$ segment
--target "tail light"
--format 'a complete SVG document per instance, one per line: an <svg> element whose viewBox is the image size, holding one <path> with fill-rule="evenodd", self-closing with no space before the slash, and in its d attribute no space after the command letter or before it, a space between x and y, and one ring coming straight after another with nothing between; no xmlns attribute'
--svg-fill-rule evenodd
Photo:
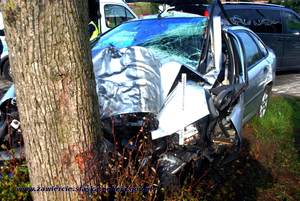
<svg viewBox="0 0 300 201"><path fill-rule="evenodd" d="M205 17L209 17L209 15L208 11L205 11L204 14Z"/></svg>

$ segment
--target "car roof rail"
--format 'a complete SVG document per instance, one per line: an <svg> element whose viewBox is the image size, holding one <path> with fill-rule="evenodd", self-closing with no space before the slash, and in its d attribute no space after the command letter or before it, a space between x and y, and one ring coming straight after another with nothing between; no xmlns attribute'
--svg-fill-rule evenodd
<svg viewBox="0 0 300 201"><path fill-rule="evenodd" d="M286 6L274 4L265 3L251 2L237 2L231 1L229 2L222 2L222 4L230 4L245 5L256 5L267 6L280 7L284 8Z"/></svg>

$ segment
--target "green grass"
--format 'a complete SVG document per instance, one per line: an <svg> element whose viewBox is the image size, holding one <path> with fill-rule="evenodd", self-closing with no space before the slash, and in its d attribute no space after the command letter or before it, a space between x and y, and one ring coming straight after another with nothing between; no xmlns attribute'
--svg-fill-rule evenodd
<svg viewBox="0 0 300 201"><path fill-rule="evenodd" d="M271 98L269 103L268 110L265 117L260 119L253 118L250 123L254 128L254 133L256 137L262 140L261 144L268 145L273 144L278 147L278 153L276 153L277 162L275 165L280 165L277 163L282 163L285 162L287 166L288 164L294 157L296 152L300 146L300 98L276 97ZM296 173L300 174L300 156L299 153L291 165L290 170Z"/></svg>
<svg viewBox="0 0 300 201"><path fill-rule="evenodd" d="M290 145L292 141L295 145L299 145L300 139L300 98L294 98L292 99L284 97L272 97L269 103L268 110L265 117L261 119L257 119L253 118L250 122L255 125L255 135L263 140L268 144L270 141L278 143L285 151Z"/></svg>
<svg viewBox="0 0 300 201"><path fill-rule="evenodd" d="M258 191L263 191L262 188L267 189L267 194L272 194L277 200L290 199L290 189L294 189L292 193L294 197L300 197L300 193L299 186L293 186L293 184L288 184L288 181L294 180L300 176L300 156L299 152L300 142L300 98L295 98L279 97L271 97L268 108L268 110L265 117L260 119L253 118L250 122L250 127L254 127L254 134L260 143L255 146L263 146L268 148L263 149L266 153L262 153L266 156L267 154L269 159L263 164L269 168L273 175L274 180L272 185L267 187L265 182ZM299 184L299 181L295 182Z"/></svg>

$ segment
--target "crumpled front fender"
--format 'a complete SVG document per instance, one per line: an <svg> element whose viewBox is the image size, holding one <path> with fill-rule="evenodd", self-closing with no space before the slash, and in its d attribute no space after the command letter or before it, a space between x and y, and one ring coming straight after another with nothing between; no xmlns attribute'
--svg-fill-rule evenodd
<svg viewBox="0 0 300 201"><path fill-rule="evenodd" d="M178 83L177 87L173 90L167 98L162 108L157 117L159 121L159 128L156 130L151 132L152 136L152 139L157 139L166 136L171 135L176 132L185 127L193 123L209 114L205 93L205 89L193 82L188 81L186 86L185 97L184 109L182 112L182 96L181 94L182 84Z"/></svg>

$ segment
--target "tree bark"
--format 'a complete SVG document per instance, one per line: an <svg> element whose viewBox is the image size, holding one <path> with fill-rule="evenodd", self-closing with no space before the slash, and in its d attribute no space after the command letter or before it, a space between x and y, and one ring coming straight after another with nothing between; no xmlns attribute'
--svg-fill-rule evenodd
<svg viewBox="0 0 300 201"><path fill-rule="evenodd" d="M101 168L101 135L100 120L89 38L88 25L88 0L2 0L0 6L5 23L5 34L8 47L20 118L25 146L26 159L29 171L31 187L70 187L74 188L82 186L99 186L98 180L101 176L99 172ZM61 191L33 192L33 199L38 200L77 200L81 196L86 197L88 193L82 194L72 191Z"/></svg>

